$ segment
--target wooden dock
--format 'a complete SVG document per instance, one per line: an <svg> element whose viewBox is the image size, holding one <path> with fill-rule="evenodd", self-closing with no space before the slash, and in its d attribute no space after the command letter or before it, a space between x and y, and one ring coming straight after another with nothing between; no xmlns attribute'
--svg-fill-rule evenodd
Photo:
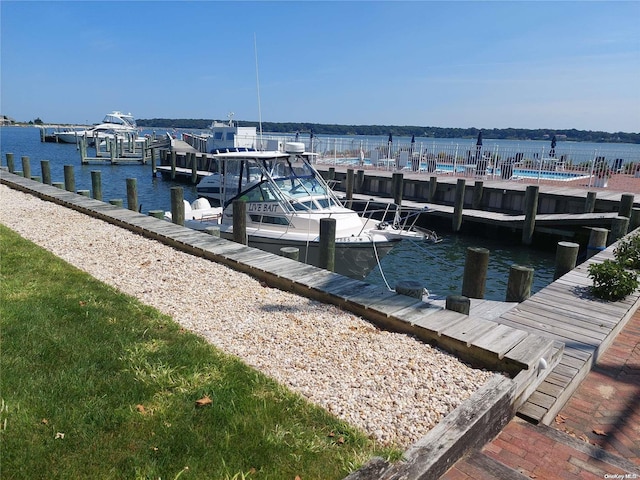
<svg viewBox="0 0 640 480"><path fill-rule="evenodd" d="M640 305L638 292L620 302L603 302L593 299L589 294L588 265L612 257L614 244L520 304L499 306L482 301L475 301L470 316L443 309L441 299L426 302L396 293L383 288L222 239L15 175L1 170L0 179L1 183L103 220L181 250L228 266L251 275L274 287L338 306L363 317L385 329L410 334L440 347L475 365L509 374L516 385L512 405L522 416L540 422L549 423L599 356Z"/></svg>

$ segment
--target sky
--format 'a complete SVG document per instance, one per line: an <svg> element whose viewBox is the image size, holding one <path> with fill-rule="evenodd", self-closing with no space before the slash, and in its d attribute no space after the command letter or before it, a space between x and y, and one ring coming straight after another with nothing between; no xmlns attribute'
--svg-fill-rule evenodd
<svg viewBox="0 0 640 480"><path fill-rule="evenodd" d="M163 118L226 119L231 111L238 121L301 122L353 125L406 125L463 128L574 129L640 133L640 1L365 1L67 1L30 1L0 0L0 113L24 122L38 118L47 123L98 123L112 109L131 113L138 119Z"/></svg>

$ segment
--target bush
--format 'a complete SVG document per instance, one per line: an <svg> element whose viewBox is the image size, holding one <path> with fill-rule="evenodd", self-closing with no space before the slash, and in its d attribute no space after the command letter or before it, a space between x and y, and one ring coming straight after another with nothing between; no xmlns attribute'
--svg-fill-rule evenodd
<svg viewBox="0 0 640 480"><path fill-rule="evenodd" d="M622 263L610 260L606 260L599 264L591 264L588 269L588 276L593 279L593 285L591 288L593 295L601 299L614 301L623 299L635 291L638 287L639 283L637 273L626 270Z"/></svg>
<svg viewBox="0 0 640 480"><path fill-rule="evenodd" d="M640 235L634 235L628 236L619 241L617 246L614 250L614 255L617 261L623 265L624 267L636 270L640 270Z"/></svg>

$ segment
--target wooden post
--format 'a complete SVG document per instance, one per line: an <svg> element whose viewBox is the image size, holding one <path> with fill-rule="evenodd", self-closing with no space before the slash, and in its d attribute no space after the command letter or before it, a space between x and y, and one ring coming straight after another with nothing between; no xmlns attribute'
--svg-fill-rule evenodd
<svg viewBox="0 0 640 480"><path fill-rule="evenodd" d="M284 247L280 248L280 255L284 257L298 261L299 259L299 248L295 247Z"/></svg>
<svg viewBox="0 0 640 480"><path fill-rule="evenodd" d="M632 231L640 227L640 208L633 208L632 210L630 222L630 230Z"/></svg>
<svg viewBox="0 0 640 480"><path fill-rule="evenodd" d="M127 196L127 203L128 209L134 211L138 212L138 205L137 182L137 178L126 178Z"/></svg>
<svg viewBox="0 0 640 480"><path fill-rule="evenodd" d="M171 173L170 178L171 180L175 180L176 174L176 152L172 150L170 153L170 159Z"/></svg>
<svg viewBox="0 0 640 480"><path fill-rule="evenodd" d="M445 308L448 310L453 311L467 315L469 315L470 311L470 300L468 297L460 295L450 295L446 297Z"/></svg>
<svg viewBox="0 0 640 480"><path fill-rule="evenodd" d="M562 241L557 243L554 278L554 281L574 269L577 263L577 258L579 251L579 244L571 242Z"/></svg>
<svg viewBox="0 0 640 480"><path fill-rule="evenodd" d="M64 182L66 191L75 192L75 186L74 167L71 165L64 165Z"/></svg>
<svg viewBox="0 0 640 480"><path fill-rule="evenodd" d="M108 142L110 146L110 162L112 165L116 163L115 158L116 158L117 142L117 138L113 138L115 139L109 139ZM98 144L100 140L96 139L96 144Z"/></svg>
<svg viewBox="0 0 640 480"><path fill-rule="evenodd" d="M477 210L481 208L483 192L483 180L479 180L475 181L473 190L472 209Z"/></svg>
<svg viewBox="0 0 640 480"><path fill-rule="evenodd" d="M15 172L14 155L13 153L6 153L7 168L8 168L9 173L13 173Z"/></svg>
<svg viewBox="0 0 640 480"><path fill-rule="evenodd" d="M355 192L361 194L364 190L365 174L364 170L358 170L357 172L355 186Z"/></svg>
<svg viewBox="0 0 640 480"><path fill-rule="evenodd" d="M150 151L151 161L151 165L152 177L155 177L157 169L155 148L151 148Z"/></svg>
<svg viewBox="0 0 640 480"><path fill-rule="evenodd" d="M431 176L429 180L428 193L427 198L427 202L433 202L435 198L437 190L437 176Z"/></svg>
<svg viewBox="0 0 640 480"><path fill-rule="evenodd" d="M618 215L624 217L630 218L633 207L635 196L632 194L623 194L620 201Z"/></svg>
<svg viewBox="0 0 640 480"><path fill-rule="evenodd" d="M171 205L172 223L179 225L184 226L185 217L184 196L184 192L182 187L171 187Z"/></svg>
<svg viewBox="0 0 640 480"><path fill-rule="evenodd" d="M50 163L49 160L41 160L41 164L42 182L45 184L50 185L52 184L51 175Z"/></svg>
<svg viewBox="0 0 640 480"><path fill-rule="evenodd" d="M166 213L162 210L156 209L152 210L149 210L148 212L148 216L152 216L152 217L160 219L164 219L164 213Z"/></svg>
<svg viewBox="0 0 640 480"><path fill-rule="evenodd" d="M396 293L416 298L422 300L425 290L423 286L420 282L412 280L403 280L396 283L395 288Z"/></svg>
<svg viewBox="0 0 640 480"><path fill-rule="evenodd" d="M336 218L322 218L320 221L320 232L319 245L320 249L319 256L319 267L331 271L335 271L335 251L336 229Z"/></svg>
<svg viewBox="0 0 640 480"><path fill-rule="evenodd" d="M121 208L123 207L123 200L121 199L113 199L109 200L109 202L110 204Z"/></svg>
<svg viewBox="0 0 640 480"><path fill-rule="evenodd" d="M208 226L210 227L205 227L204 232L212 236L220 238L220 226Z"/></svg>
<svg viewBox="0 0 640 480"><path fill-rule="evenodd" d="M191 152L187 155L189 155L191 162L191 182L193 185L197 184L198 180L197 171L197 157L195 152Z"/></svg>
<svg viewBox="0 0 640 480"><path fill-rule="evenodd" d="M535 227L535 219L537 211L539 188L537 185L530 185L526 187L525 200L525 218L522 235L522 243L525 245L531 245L533 241L533 235Z"/></svg>
<svg viewBox="0 0 640 480"><path fill-rule="evenodd" d="M246 229L246 218L247 212L246 201L237 199L233 201L233 241L244 245L248 245L248 241Z"/></svg>
<svg viewBox="0 0 640 480"><path fill-rule="evenodd" d="M607 239L608 233L608 229L595 227L591 229L589 241L586 254L588 259L606 248Z"/></svg>
<svg viewBox="0 0 640 480"><path fill-rule="evenodd" d="M506 302L521 302L530 297L532 284L533 283L534 269L529 267L517 265L513 264L510 268L510 271L508 280L506 296Z"/></svg>
<svg viewBox="0 0 640 480"><path fill-rule="evenodd" d="M463 209L465 193L465 179L458 179L456 187L454 205L454 210L452 220L452 228L453 232L457 232L461 229L462 221Z"/></svg>
<svg viewBox="0 0 640 480"><path fill-rule="evenodd" d="M328 180L335 180L335 167L329 167L328 172Z"/></svg>
<svg viewBox="0 0 640 480"><path fill-rule="evenodd" d="M403 173L394 172L392 175L392 189L394 201L396 205L400 206L402 202L403 192Z"/></svg>
<svg viewBox="0 0 640 480"><path fill-rule="evenodd" d="M22 163L22 169L24 178L31 179L31 173L30 158L27 156L23 156L21 157Z"/></svg>
<svg viewBox="0 0 640 480"><path fill-rule="evenodd" d="M626 235L629 227L629 218L624 216L618 216L612 220L611 235L609 242L610 245Z"/></svg>
<svg viewBox="0 0 640 480"><path fill-rule="evenodd" d="M596 200L597 194L597 192L593 191L588 191L587 194L585 202L584 213L593 213L595 209Z"/></svg>
<svg viewBox="0 0 640 480"><path fill-rule="evenodd" d="M468 247L467 252L463 276L462 295L471 298L484 298L485 288L489 257L489 250L481 247Z"/></svg>
<svg viewBox="0 0 640 480"><path fill-rule="evenodd" d="M347 169L346 184L346 199L349 200L349 201L353 199L354 183L354 170L352 169Z"/></svg>
<svg viewBox="0 0 640 480"><path fill-rule="evenodd" d="M93 194L93 198L97 200L102 201L102 196L101 175L101 171L97 170L93 170L91 173L92 186Z"/></svg>

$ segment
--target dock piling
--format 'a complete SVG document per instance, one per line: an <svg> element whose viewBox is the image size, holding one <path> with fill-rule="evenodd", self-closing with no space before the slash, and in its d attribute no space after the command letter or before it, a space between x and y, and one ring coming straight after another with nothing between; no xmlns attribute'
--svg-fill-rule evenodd
<svg viewBox="0 0 640 480"><path fill-rule="evenodd" d="M640 208L633 208L632 211L630 221L630 230L632 231L640 227Z"/></svg>
<svg viewBox="0 0 640 480"><path fill-rule="evenodd" d="M52 184L51 173L50 164L49 160L41 160L40 165L41 163L41 167L42 181L44 184L51 185Z"/></svg>
<svg viewBox="0 0 640 480"><path fill-rule="evenodd" d="M618 215L624 217L630 218L634 203L635 195L631 194L623 194L620 201Z"/></svg>
<svg viewBox="0 0 640 480"><path fill-rule="evenodd" d="M330 271L335 271L335 251L336 229L336 218L322 218L320 221L320 239L319 237L320 246L319 259L320 267Z"/></svg>
<svg viewBox="0 0 640 480"><path fill-rule="evenodd" d="M483 299L484 298L490 250L480 247L468 247L467 250L463 276L462 295L471 298Z"/></svg>
<svg viewBox="0 0 640 480"><path fill-rule="evenodd" d="M554 276L554 281L575 268L579 251L579 244L574 242L560 241L557 245Z"/></svg>
<svg viewBox="0 0 640 480"><path fill-rule="evenodd" d="M508 280L506 296L506 302L522 302L531 296L531 289L533 282L534 269L529 267L514 264L510 267L510 271Z"/></svg>
<svg viewBox="0 0 640 480"><path fill-rule="evenodd" d="M403 184L404 182L402 173L394 172L392 175L392 187L394 203L399 206L400 206L402 202L403 192Z"/></svg>
<svg viewBox="0 0 640 480"><path fill-rule="evenodd" d="M233 241L244 245L248 245L248 241L246 227L246 222L247 210L246 201L237 199L233 201Z"/></svg>
<svg viewBox="0 0 640 480"><path fill-rule="evenodd" d="M588 191L587 194L585 202L584 213L593 213L595 210L595 208L597 193L596 191Z"/></svg>
<svg viewBox="0 0 640 480"><path fill-rule="evenodd" d="M75 187L75 182L74 169L73 165L64 165L64 178L65 190L72 192L75 192L76 188Z"/></svg>
<svg viewBox="0 0 640 480"><path fill-rule="evenodd" d="M92 188L93 194L93 198L97 200L102 201L102 196L101 175L101 171L97 170L93 170L95 171L91 171Z"/></svg>
<svg viewBox="0 0 640 480"><path fill-rule="evenodd" d="M182 187L171 187L171 205L172 223L179 225L184 226L185 217L184 196L184 192Z"/></svg>
<svg viewBox="0 0 640 480"><path fill-rule="evenodd" d="M483 192L483 180L478 180L474 182L473 192L472 205L472 209L477 210L481 208Z"/></svg>
<svg viewBox="0 0 640 480"><path fill-rule="evenodd" d="M7 168L10 173L14 173L15 172L14 155L13 153L6 153Z"/></svg>
<svg viewBox="0 0 640 480"><path fill-rule="evenodd" d="M629 218L624 216L619 216L613 219L612 218L611 236L609 240L609 244L612 244L626 235L629 227Z"/></svg>
<svg viewBox="0 0 640 480"><path fill-rule="evenodd" d="M134 211L138 211L138 205L137 182L137 178L126 178L127 196L127 205L128 209Z"/></svg>
<svg viewBox="0 0 640 480"><path fill-rule="evenodd" d="M299 248L295 247L284 247L280 248L280 255L284 257L298 261L299 259Z"/></svg>
<svg viewBox="0 0 640 480"><path fill-rule="evenodd" d="M607 238L608 234L608 230L604 228L599 228L595 227L591 229L589 241L587 248L587 259L593 256L606 248Z"/></svg>
<svg viewBox="0 0 640 480"><path fill-rule="evenodd" d="M466 315L469 315L470 309L470 298L462 295L450 295L446 297L445 305L445 309Z"/></svg>
<svg viewBox="0 0 640 480"><path fill-rule="evenodd" d="M27 156L23 156L21 157L22 165L22 169L24 178L31 179L31 173L30 158Z"/></svg>
<svg viewBox="0 0 640 480"><path fill-rule="evenodd" d="M454 210L452 220L452 228L453 232L459 232L462 224L463 207L464 203L465 191L465 179L458 179L456 185L454 205Z"/></svg>
<svg viewBox="0 0 640 480"><path fill-rule="evenodd" d="M535 219L537 211L539 191L539 187L536 185L530 185L526 187L525 198L525 218L522 235L522 243L527 246L532 244L533 240L533 235L535 228Z"/></svg>

